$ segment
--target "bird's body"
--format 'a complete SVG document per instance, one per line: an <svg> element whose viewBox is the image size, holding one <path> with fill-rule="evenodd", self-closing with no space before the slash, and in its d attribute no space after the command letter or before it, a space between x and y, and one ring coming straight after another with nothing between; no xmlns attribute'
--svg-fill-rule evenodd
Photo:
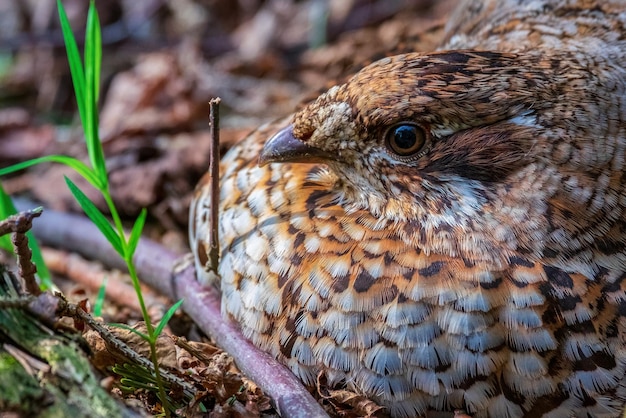
<svg viewBox="0 0 626 418"><path fill-rule="evenodd" d="M223 312L239 322L245 336L288 366L306 384L312 385L321 373L332 383L342 383L384 405L393 416L423 416L462 409L476 417L617 417L626 403L626 171L626 5L621 1L608 2L580 0L484 1L464 5L450 20L447 41L438 52L397 55L367 66L344 85L334 87L291 117L260 128L228 152L221 163L220 269ZM206 180L198 187L192 208L191 241L201 279L207 268L209 185Z"/></svg>

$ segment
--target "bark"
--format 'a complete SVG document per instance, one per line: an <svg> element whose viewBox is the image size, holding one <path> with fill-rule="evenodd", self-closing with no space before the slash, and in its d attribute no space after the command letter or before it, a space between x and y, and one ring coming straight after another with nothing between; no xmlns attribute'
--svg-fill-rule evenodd
<svg viewBox="0 0 626 418"><path fill-rule="evenodd" d="M18 280L0 264L0 372L2 376L0 380L0 411L15 413L19 416L64 417L130 417L139 415L126 409L101 388L99 380L93 372L87 354L72 337L65 333L60 333L47 326L40 315L53 316L58 299L49 293L44 293L36 297L24 294Z"/></svg>

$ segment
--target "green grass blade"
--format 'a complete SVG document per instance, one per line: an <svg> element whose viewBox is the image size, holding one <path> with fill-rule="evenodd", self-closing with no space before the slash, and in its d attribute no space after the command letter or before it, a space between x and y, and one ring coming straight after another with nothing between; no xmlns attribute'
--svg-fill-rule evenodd
<svg viewBox="0 0 626 418"><path fill-rule="evenodd" d="M87 40L93 51L90 55L90 62L92 63L95 77L94 76L95 99L96 103L99 101L99 84L101 72L102 54L102 47L101 30L98 13L95 7L95 1L91 0L87 22Z"/></svg>
<svg viewBox="0 0 626 418"><path fill-rule="evenodd" d="M143 380L130 378L121 378L120 381L121 390L125 390L131 393L135 392L138 390L150 391L151 392L156 392L156 388L154 383L147 383ZM165 416L161 414L157 416Z"/></svg>
<svg viewBox="0 0 626 418"><path fill-rule="evenodd" d="M11 243L10 236L11 235L4 235L0 237L0 249L2 249L8 252L12 252L13 251L13 247ZM6 217L0 216L0 220L6 219Z"/></svg>
<svg viewBox="0 0 626 418"><path fill-rule="evenodd" d="M89 199L69 178L65 177L66 182L70 190L85 213L98 228L120 256L124 257L124 250L120 238L104 215L100 211Z"/></svg>
<svg viewBox="0 0 626 418"><path fill-rule="evenodd" d="M61 155L49 155L15 164L6 168L0 169L0 176L10 174L41 163L50 162L54 162L63 164L73 169L78 173L97 189L99 190L105 186L96 175L92 169L82 162L72 157Z"/></svg>
<svg viewBox="0 0 626 418"><path fill-rule="evenodd" d="M27 234L29 245L32 252L32 260L35 264L40 282L40 286L42 290L46 290L50 288L52 284L50 273L45 263L39 246L34 236L30 230ZM8 217L17 213L17 211L10 197L4 190L0 183L0 219L5 219ZM0 247L12 252L13 250L13 246L8 235L0 237Z"/></svg>
<svg viewBox="0 0 626 418"><path fill-rule="evenodd" d="M5 235L1 237L0 238L0 249L2 249L10 253L11 251L12 253L13 249L9 235ZM6 218L1 218L4 219Z"/></svg>
<svg viewBox="0 0 626 418"><path fill-rule="evenodd" d="M159 336L162 332L164 328L167 324L176 311L182 304L184 300L182 299L177 302L171 307L168 310L161 319L158 325L155 330L154 336L155 338Z"/></svg>
<svg viewBox="0 0 626 418"><path fill-rule="evenodd" d="M145 224L146 219L147 215L147 211L144 207L136 220L134 224L128 241L127 252L127 259L131 259L135 251Z"/></svg>
<svg viewBox="0 0 626 418"><path fill-rule="evenodd" d="M57 0L57 5L64 41L66 48L70 70L81 121L84 128L86 123L85 116L85 76L83 67L76 41L63 6L61 0Z"/></svg>
<svg viewBox="0 0 626 418"><path fill-rule="evenodd" d="M112 326L117 328L124 329L135 334L139 336L146 341L149 341L150 339L148 335L144 333L140 332L140 331L125 324L119 323L109 323L108 325Z"/></svg>
<svg viewBox="0 0 626 418"><path fill-rule="evenodd" d="M91 0L87 18L87 23L85 41L84 61L85 69L85 96L86 124L84 125L85 137L90 161L98 176L106 183L107 179L105 161L101 143L99 139L98 126L98 102L101 64L101 33L99 20L94 0Z"/></svg>
<svg viewBox="0 0 626 418"><path fill-rule="evenodd" d="M35 264L37 269L37 273L35 274L39 277L40 283L40 288L45 291L52 287L51 275L46 265L40 248L31 230L25 234L27 235L29 244L32 254L32 260Z"/></svg>
<svg viewBox="0 0 626 418"><path fill-rule="evenodd" d="M105 298L106 298L106 286L108 281L107 276L104 276L103 280L98 292L96 299L94 303L93 314L96 318L101 316Z"/></svg>
<svg viewBox="0 0 626 418"><path fill-rule="evenodd" d="M4 190L0 184L0 220L4 220L10 216L15 214L16 210L10 197ZM1 248L9 252L13 252L13 246L9 235L0 236L0 248Z"/></svg>

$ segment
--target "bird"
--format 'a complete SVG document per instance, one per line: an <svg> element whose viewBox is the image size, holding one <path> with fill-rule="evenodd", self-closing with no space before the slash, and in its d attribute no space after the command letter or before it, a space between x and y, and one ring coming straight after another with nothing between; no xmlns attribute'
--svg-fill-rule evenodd
<svg viewBox="0 0 626 418"><path fill-rule="evenodd" d="M313 386L321 375L331 385L346 387L380 404L391 417L449 416L458 409L473 417L619 417L626 403L626 8L622 0L482 0L462 2L447 22L444 40L435 51L392 54L372 63L283 118L260 127L228 151L220 162L219 232L221 249L218 275L209 274L209 220L211 187L207 176L200 181L191 204L189 236L199 281L221 289L223 314L237 322L246 338L288 367L305 385Z"/></svg>

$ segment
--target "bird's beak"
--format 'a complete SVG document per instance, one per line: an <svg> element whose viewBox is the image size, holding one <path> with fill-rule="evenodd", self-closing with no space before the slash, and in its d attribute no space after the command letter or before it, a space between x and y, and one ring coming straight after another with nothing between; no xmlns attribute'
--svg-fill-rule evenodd
<svg viewBox="0 0 626 418"><path fill-rule="evenodd" d="M263 166L270 163L279 162L319 163L329 159L330 155L326 152L318 148L313 147L294 137L292 124L278 132L266 142L259 156L259 166Z"/></svg>

